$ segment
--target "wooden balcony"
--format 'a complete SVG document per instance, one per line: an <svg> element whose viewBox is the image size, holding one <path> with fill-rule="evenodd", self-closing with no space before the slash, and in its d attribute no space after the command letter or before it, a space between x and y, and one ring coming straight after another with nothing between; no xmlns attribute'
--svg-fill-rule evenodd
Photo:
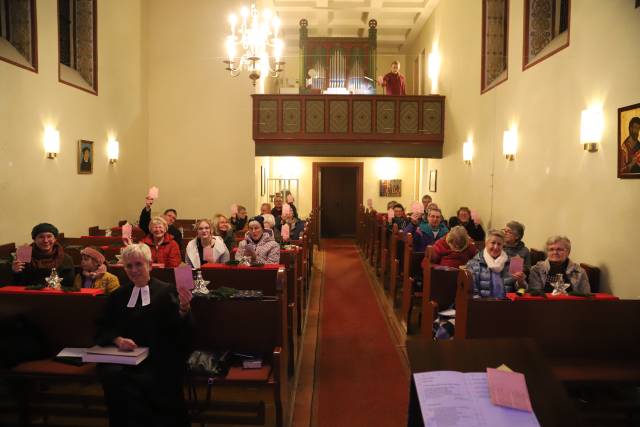
<svg viewBox="0 0 640 427"><path fill-rule="evenodd" d="M332 95L253 95L253 135L257 156L362 156L419 157L441 158L444 139L444 96Z"/></svg>

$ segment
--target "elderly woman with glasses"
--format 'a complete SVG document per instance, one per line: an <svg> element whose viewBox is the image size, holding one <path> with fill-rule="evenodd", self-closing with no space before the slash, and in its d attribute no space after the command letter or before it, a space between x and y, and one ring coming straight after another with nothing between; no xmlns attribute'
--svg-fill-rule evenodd
<svg viewBox="0 0 640 427"><path fill-rule="evenodd" d="M473 280L473 292L474 298L504 298L506 293L513 292L520 288L526 287L525 276L523 272L517 272L512 274L509 270L510 262L510 258L503 249L505 242L505 236L503 232L499 230L490 230L487 234L484 250L477 253L465 266L471 271Z"/></svg>
<svg viewBox="0 0 640 427"><path fill-rule="evenodd" d="M522 240L525 229L524 225L516 221L509 221L503 230L504 236L504 250L510 258L518 256L524 259L524 271L528 272L531 266L531 260L530 251Z"/></svg>
<svg viewBox="0 0 640 427"><path fill-rule="evenodd" d="M149 234L141 242L148 245L151 251L153 263L162 264L167 268L173 268L179 266L181 262L181 258L180 249L178 245L175 241L172 235L168 233L168 225L166 221L163 217L157 216L152 218L149 224Z"/></svg>
<svg viewBox="0 0 640 427"><path fill-rule="evenodd" d="M547 240L546 245L547 259L539 262L531 268L528 281L528 289L549 292L553 291L553 283L558 275L562 275L563 281L571 285L571 290L575 292L585 294L590 293L590 285L586 271L578 264L569 259L569 255L571 251L571 242L567 237L561 236L552 236Z"/></svg>
<svg viewBox="0 0 640 427"><path fill-rule="evenodd" d="M123 351L131 351L139 347L149 347L149 355L143 362L134 366L114 364L98 364L97 372L103 386L111 426L141 426L186 427L191 425L183 397L185 362L189 352L192 321L190 311L191 292L151 277L152 257L150 248L144 244L133 244L126 247L121 254L124 268L130 282L123 285L108 297L103 315L98 322L96 344L103 346L114 346Z"/></svg>

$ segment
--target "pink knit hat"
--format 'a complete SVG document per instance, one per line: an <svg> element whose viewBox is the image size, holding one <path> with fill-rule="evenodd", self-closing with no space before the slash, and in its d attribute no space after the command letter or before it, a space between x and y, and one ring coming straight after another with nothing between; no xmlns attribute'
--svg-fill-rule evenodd
<svg viewBox="0 0 640 427"><path fill-rule="evenodd" d="M82 250L81 251L81 255L84 255L89 257L93 259L100 265L101 265L105 262L105 258L103 254L102 254L98 251L97 250L90 247L87 247Z"/></svg>

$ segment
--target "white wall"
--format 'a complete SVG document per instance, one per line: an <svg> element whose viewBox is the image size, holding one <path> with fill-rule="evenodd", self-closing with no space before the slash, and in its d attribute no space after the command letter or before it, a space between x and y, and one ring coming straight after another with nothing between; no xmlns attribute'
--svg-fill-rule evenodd
<svg viewBox="0 0 640 427"><path fill-rule="evenodd" d="M130 196L143 191L147 184L146 140L147 136L146 87L142 57L141 6L140 1L114 0L98 3L98 75L99 97L58 82L57 1L37 1L38 47L38 74L0 61L0 198L2 206L0 217L0 243L30 241L30 229L38 222L51 222L68 236L86 235L89 225L111 226L140 204ZM94 141L94 169L91 175L77 175L77 142L79 138ZM53 125L60 131L61 151L56 160L45 159L42 139L45 125ZM121 158L116 165L109 166L106 153L108 134L113 134L121 143Z"/></svg>
<svg viewBox="0 0 640 427"><path fill-rule="evenodd" d="M640 67L640 52L637 48L637 25L640 15L632 0L581 0L572 2L570 46L526 71L522 71L523 21L523 2L510 2L508 81L484 94L480 95L481 2L441 1L415 43L404 52L410 62L424 48L430 51L433 41L438 39L442 61L440 93L446 96L446 119L444 159L428 161L429 169L436 168L439 172L437 200L449 214L462 204L476 208L490 225L500 227L510 219L519 220L527 226L525 241L531 247L542 249L547 236L565 233L573 242L572 259L597 265L602 269L605 286L622 297L640 297L640 271L634 267L636 256L633 244L640 239L640 229L636 225L640 202L640 180L620 180L616 178L617 150L617 108L640 102L640 80L636 72ZM580 112L595 103L601 105L605 116L603 141L599 152L591 154L584 151L579 143ZM502 133L513 124L518 127L519 145L517 159L508 163L502 154ZM471 167L462 163L462 143L472 134L476 153Z"/></svg>

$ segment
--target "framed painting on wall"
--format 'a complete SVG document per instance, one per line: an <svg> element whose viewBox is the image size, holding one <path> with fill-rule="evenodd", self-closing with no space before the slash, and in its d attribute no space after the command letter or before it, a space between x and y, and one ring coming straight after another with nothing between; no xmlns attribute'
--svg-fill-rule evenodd
<svg viewBox="0 0 640 427"><path fill-rule="evenodd" d="M391 180L380 180L380 197L401 197L401 179L393 179Z"/></svg>
<svg viewBox="0 0 640 427"><path fill-rule="evenodd" d="M79 140L78 143L78 159L77 174L92 174L93 166L93 159L94 155L93 148L93 141Z"/></svg>
<svg viewBox="0 0 640 427"><path fill-rule="evenodd" d="M640 103L629 106L618 108L618 177L623 179L630 178L640 179Z"/></svg>
<svg viewBox="0 0 640 427"><path fill-rule="evenodd" d="M432 192L437 192L437 170L433 169L435 170L430 170L429 175L429 191Z"/></svg>

